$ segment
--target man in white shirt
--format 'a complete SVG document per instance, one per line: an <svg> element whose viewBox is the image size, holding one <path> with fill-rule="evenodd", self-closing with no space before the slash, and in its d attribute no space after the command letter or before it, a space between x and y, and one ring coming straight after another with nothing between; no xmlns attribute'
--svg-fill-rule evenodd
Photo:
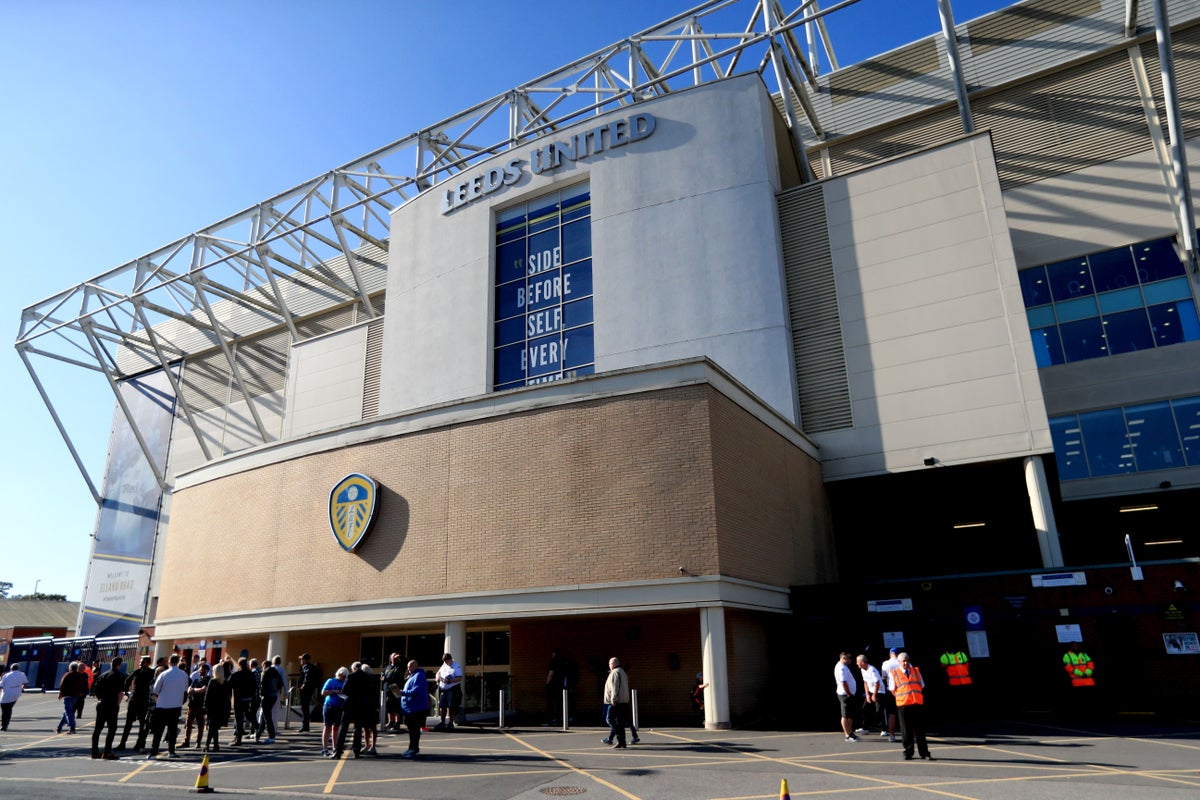
<svg viewBox="0 0 1200 800"><path fill-rule="evenodd" d="M454 727L454 716L462 706L462 690L463 672L461 666L456 663L450 653L444 653L443 662L436 675L439 692L439 698L438 702L440 721L435 729L452 731Z"/></svg>
<svg viewBox="0 0 1200 800"><path fill-rule="evenodd" d="M863 654L858 656L857 663L864 682L864 727L866 727L866 711L871 709L879 725L881 736L890 736L890 741L895 742L896 716L894 698L888 691L887 686L880 671L870 664L867 656Z"/></svg>
<svg viewBox="0 0 1200 800"><path fill-rule="evenodd" d="M835 666L834 675L841 712L841 725L847 742L858 742L859 738L854 734L854 720L857 710L857 682L850 667L852 655L848 652L842 652Z"/></svg>
<svg viewBox="0 0 1200 800"><path fill-rule="evenodd" d="M170 656L169 667L161 673L155 681L151 693L156 698L152 721L153 736L151 749L147 759L153 759L157 757L164 729L167 733L168 757L172 758L176 757L175 747L178 734L180 714L190 681L188 672L181 667L179 654Z"/></svg>
<svg viewBox="0 0 1200 800"><path fill-rule="evenodd" d="M0 730L7 731L9 726L13 709L28 682L26 675L19 669L19 665L15 661L0 679Z"/></svg>

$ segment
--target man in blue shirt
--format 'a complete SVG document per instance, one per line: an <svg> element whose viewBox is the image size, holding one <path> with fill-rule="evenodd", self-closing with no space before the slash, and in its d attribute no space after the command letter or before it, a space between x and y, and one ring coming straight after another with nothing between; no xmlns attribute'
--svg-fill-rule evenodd
<svg viewBox="0 0 1200 800"><path fill-rule="evenodd" d="M409 749L400 755L406 758L414 758L419 752L419 743L422 727L427 721L429 706L429 699L426 675L415 660L409 660L407 667L407 679L401 691L401 707L405 724L409 734Z"/></svg>

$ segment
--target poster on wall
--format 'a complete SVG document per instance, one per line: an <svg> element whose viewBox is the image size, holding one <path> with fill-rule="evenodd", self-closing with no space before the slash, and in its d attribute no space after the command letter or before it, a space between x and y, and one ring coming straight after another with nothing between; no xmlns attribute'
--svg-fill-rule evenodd
<svg viewBox="0 0 1200 800"><path fill-rule="evenodd" d="M1172 655L1193 655L1200 654L1200 640L1195 632L1162 633L1166 653Z"/></svg>
<svg viewBox="0 0 1200 800"><path fill-rule="evenodd" d="M118 405L111 434L108 461L79 621L79 636L136 636L144 618L162 497L162 492L129 421ZM120 391L140 434L161 471L165 469L175 404L166 375L160 372L122 382Z"/></svg>

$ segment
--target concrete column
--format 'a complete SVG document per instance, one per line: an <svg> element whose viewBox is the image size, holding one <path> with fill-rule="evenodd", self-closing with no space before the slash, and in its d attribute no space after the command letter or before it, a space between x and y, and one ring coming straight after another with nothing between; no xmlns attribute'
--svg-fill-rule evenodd
<svg viewBox="0 0 1200 800"><path fill-rule="evenodd" d="M1033 519L1043 563L1043 567L1050 568L1060 567L1064 565L1060 542L1048 487L1043 461L1040 456L1032 456L1024 458L1024 470Z"/></svg>
<svg viewBox="0 0 1200 800"><path fill-rule="evenodd" d="M288 636L287 632L273 632L268 634L267 651L263 657L269 660L263 664L264 668L277 654L282 657L285 669L289 659L288 646Z"/></svg>
<svg viewBox="0 0 1200 800"><path fill-rule="evenodd" d="M443 653L451 653L458 664L462 665L466 663L466 636L465 623L460 621L445 622L444 646Z"/></svg>
<svg viewBox="0 0 1200 800"><path fill-rule="evenodd" d="M155 666L159 659L164 657L169 658L172 653L170 641L163 639L157 639L154 641L153 656Z"/></svg>
<svg viewBox="0 0 1200 800"><path fill-rule="evenodd" d="M731 728L729 705L728 674L724 611L722 607L708 607L700 609L703 679L710 685L705 691L705 728L712 730L725 730Z"/></svg>

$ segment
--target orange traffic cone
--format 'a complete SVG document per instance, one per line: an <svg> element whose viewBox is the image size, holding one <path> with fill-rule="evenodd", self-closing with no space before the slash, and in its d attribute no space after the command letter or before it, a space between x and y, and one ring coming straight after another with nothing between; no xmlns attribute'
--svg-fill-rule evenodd
<svg viewBox="0 0 1200 800"><path fill-rule="evenodd" d="M194 791L197 793L210 793L215 790L209 784L209 759L207 754L204 754L201 765L200 772L197 778Z"/></svg>
<svg viewBox="0 0 1200 800"><path fill-rule="evenodd" d="M780 800L790 800L790 796L786 779L782 779L780 794Z"/></svg>

